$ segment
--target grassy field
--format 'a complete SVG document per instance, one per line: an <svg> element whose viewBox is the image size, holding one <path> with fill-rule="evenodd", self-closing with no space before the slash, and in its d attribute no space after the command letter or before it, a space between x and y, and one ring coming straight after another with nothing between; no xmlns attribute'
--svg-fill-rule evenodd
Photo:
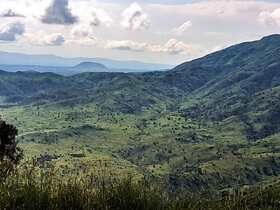
<svg viewBox="0 0 280 210"><path fill-rule="evenodd" d="M0 207L4 210L28 210L32 209L43 210L59 210L63 209L82 210L89 210L93 209L100 210L181 210L197 210L201 209L216 210L259 210L266 209L275 210L280 208L279 199L279 192L280 188L278 182L274 182L274 185L269 185L261 187L247 188L218 193L209 191L202 193L189 194L191 193L169 194L163 185L148 182L147 177L139 178L130 176L116 177L111 174L109 168L103 164L96 167L100 173L94 173L87 171L81 171L75 176L65 176L57 172L55 168L51 166L47 169L42 170L39 166L33 163L25 162L7 178L1 181L0 188Z"/></svg>

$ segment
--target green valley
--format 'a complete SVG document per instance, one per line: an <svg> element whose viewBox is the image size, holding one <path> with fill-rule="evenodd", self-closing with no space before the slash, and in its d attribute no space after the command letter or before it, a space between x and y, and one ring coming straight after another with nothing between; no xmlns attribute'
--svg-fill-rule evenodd
<svg viewBox="0 0 280 210"><path fill-rule="evenodd" d="M237 45L196 60L182 64L172 70L164 72L134 73L83 73L72 76L62 76L51 73L21 72L12 73L0 71L1 117L19 129L18 141L24 152L26 159L36 158L42 165L50 161L59 169L63 169L63 173L70 174L75 170L85 168L89 170L94 169L97 162L102 161L108 163L112 172L118 175L132 174L136 176L147 176L156 182L164 183L172 191L197 191L212 190L221 191L235 188L270 183L280 178L280 108L279 104L280 84L279 58L280 42L280 35L272 35L261 40Z"/></svg>

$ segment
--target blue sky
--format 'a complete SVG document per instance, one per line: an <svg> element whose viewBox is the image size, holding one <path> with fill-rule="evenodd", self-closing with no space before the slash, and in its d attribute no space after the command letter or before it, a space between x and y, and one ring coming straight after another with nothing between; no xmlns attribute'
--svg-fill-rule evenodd
<svg viewBox="0 0 280 210"><path fill-rule="evenodd" d="M171 1L165 0L141 0L137 1L123 0L14 0L0 0L0 50L4 51L21 52L37 54L52 54L69 57L83 56L88 57L101 57L125 60L137 60L151 62L176 64L202 56L206 54L240 42L258 39L269 34L280 33L280 0L207 0L202 1L180 0Z"/></svg>

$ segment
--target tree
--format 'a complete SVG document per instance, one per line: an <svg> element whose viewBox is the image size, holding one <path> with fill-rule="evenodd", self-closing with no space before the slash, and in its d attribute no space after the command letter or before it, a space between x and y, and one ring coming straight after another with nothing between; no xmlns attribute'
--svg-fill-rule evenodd
<svg viewBox="0 0 280 210"><path fill-rule="evenodd" d="M8 124L4 121L0 119L0 168L0 175L2 178L7 176L11 171L15 165L17 165L22 158L23 154L21 149L17 147L16 137L18 133L18 131L16 127L10 124Z"/></svg>

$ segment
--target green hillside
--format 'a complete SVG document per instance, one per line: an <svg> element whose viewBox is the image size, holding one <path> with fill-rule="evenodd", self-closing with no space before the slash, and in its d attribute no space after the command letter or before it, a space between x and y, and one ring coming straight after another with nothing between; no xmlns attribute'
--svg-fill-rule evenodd
<svg viewBox="0 0 280 210"><path fill-rule="evenodd" d="M113 173L120 175L130 173L138 177L145 175L156 181L163 183L172 191L187 190L193 191L210 190L226 190L237 187L265 183L277 180L280 174L280 77L279 64L280 35L273 35L257 41L239 44L196 60L182 64L170 71L131 74L119 73L85 73L66 77L50 73L23 72L11 73L0 71L0 101L2 118L19 127L18 141L25 152L26 159L37 157L42 164L50 162L67 174L82 168L93 169L98 161L108 162Z"/></svg>

